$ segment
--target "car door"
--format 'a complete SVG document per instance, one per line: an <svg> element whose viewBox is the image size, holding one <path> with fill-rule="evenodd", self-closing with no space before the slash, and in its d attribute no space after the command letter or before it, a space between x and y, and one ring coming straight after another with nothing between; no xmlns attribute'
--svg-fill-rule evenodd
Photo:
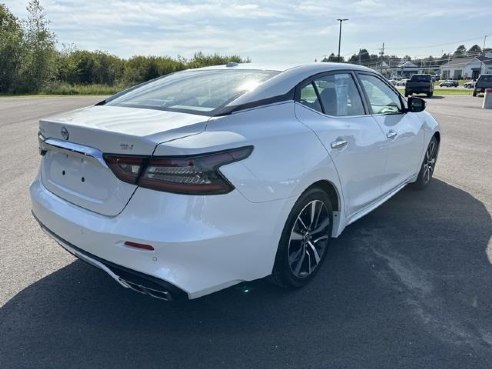
<svg viewBox="0 0 492 369"><path fill-rule="evenodd" d="M423 123L419 117L419 113L406 112L404 102L400 94L381 77L374 74L358 72L357 74L367 99L368 104L374 118L384 132L386 139L387 155L385 177L382 186L383 195L394 190L407 182L409 178L415 175L419 167L422 156L424 141Z"/></svg>
<svg viewBox="0 0 492 369"><path fill-rule="evenodd" d="M321 75L306 81L297 88L296 98L299 103L296 106L296 115L299 120L313 130L327 150L333 161L339 174L347 217L351 216L364 208L381 196L381 185L384 175L386 155L385 148L386 137L378 124L369 113L368 108L361 97L361 92L352 72L337 72Z"/></svg>

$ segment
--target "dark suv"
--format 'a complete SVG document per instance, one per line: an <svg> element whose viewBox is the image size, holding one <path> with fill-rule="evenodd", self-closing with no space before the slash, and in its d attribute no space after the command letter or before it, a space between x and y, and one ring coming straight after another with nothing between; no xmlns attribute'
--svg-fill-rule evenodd
<svg viewBox="0 0 492 369"><path fill-rule="evenodd" d="M411 77L411 79L406 82L405 87L405 97L409 96L415 93L425 93L429 97L433 97L434 88L434 84L432 80L432 76L427 74L416 74Z"/></svg>
<svg viewBox="0 0 492 369"><path fill-rule="evenodd" d="M473 93L473 96L477 96L478 93L484 93L486 88L492 88L492 74L488 74L486 75L481 75L476 82Z"/></svg>

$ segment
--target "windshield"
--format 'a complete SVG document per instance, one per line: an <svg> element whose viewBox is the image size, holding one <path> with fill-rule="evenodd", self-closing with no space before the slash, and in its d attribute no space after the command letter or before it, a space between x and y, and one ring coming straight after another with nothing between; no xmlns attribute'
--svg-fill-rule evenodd
<svg viewBox="0 0 492 369"><path fill-rule="evenodd" d="M132 107L185 112L204 115L213 115L214 111L223 107L245 93L251 91L264 82L280 72L276 71L251 70L191 70L172 74L142 85L108 101L107 105L115 106Z"/></svg>
<svg viewBox="0 0 492 369"><path fill-rule="evenodd" d="M492 75L482 75L479 79L480 82L492 82Z"/></svg>

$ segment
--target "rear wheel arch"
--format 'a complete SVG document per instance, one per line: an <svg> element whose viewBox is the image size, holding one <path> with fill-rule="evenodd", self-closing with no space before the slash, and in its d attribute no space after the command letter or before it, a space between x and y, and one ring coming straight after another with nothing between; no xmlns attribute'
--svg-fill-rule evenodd
<svg viewBox="0 0 492 369"><path fill-rule="evenodd" d="M319 180L307 188L304 192L308 191L310 189L315 187L319 188L325 192L329 197L330 201L332 205L332 211L336 212L340 211L341 207L341 197L335 185L331 182L327 180Z"/></svg>
<svg viewBox="0 0 492 369"><path fill-rule="evenodd" d="M433 136L436 137L438 144L438 145L440 144L441 136L439 131L436 131Z"/></svg>

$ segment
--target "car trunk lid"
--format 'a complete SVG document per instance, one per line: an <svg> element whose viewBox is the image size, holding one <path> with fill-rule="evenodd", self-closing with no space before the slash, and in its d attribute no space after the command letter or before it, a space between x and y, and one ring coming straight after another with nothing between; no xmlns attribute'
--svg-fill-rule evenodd
<svg viewBox="0 0 492 369"><path fill-rule="evenodd" d="M104 154L151 156L158 144L199 133L205 129L208 117L182 113L136 108L101 106L95 106L40 120L40 149L43 156L41 168L41 181L48 190L69 202L91 211L108 216L114 216L120 213L129 201L137 186L120 181L105 163Z"/></svg>

